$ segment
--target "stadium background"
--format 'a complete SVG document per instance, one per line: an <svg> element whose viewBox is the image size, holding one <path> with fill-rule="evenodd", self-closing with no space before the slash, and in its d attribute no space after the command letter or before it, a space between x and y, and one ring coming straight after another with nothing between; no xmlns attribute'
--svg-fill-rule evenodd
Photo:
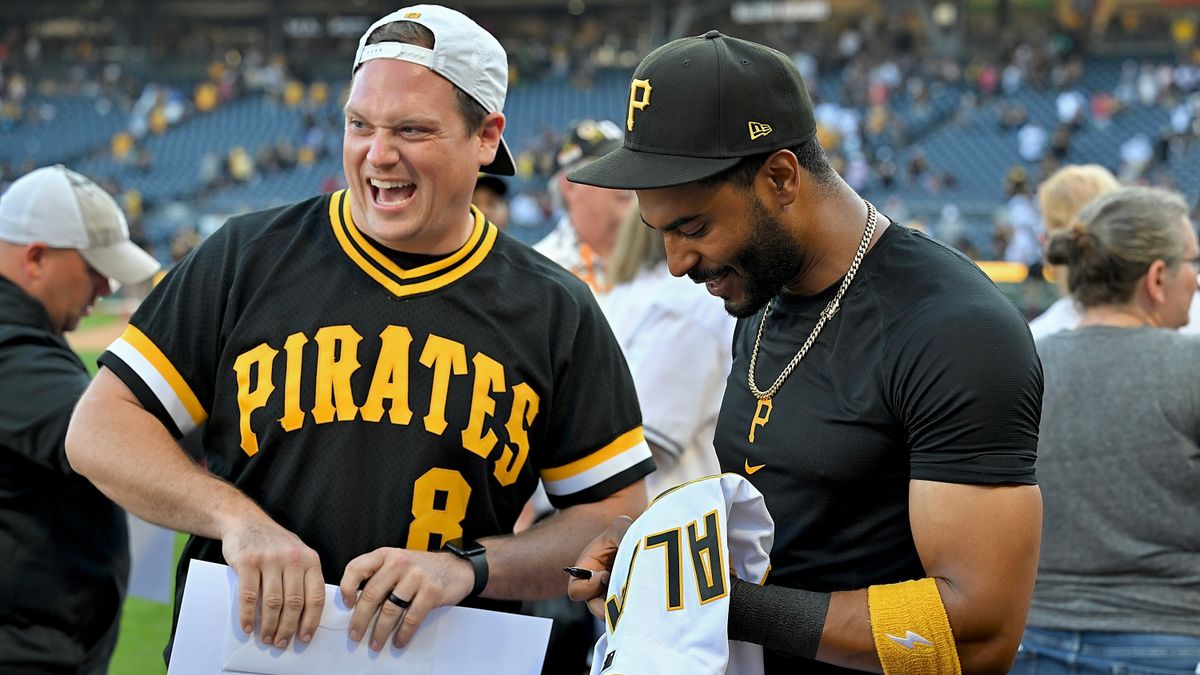
<svg viewBox="0 0 1200 675"><path fill-rule="evenodd" d="M1175 187L1194 205L1200 185L1200 50L1195 39L1200 0L799 0L736 2L725 0L476 0L453 3L498 36L511 57L506 137L518 158L519 175L510 182L511 234L535 242L557 219L547 183L561 135L575 119L623 119L630 73L640 58L667 39L714 29L767 43L793 56L814 94L822 144L846 180L893 218L931 233L984 262L1020 308L1032 317L1054 299L1054 289L1041 277L1038 240L1040 221L1032 195L1037 183L1062 163L1099 163L1127 181ZM371 22L401 4L376 0L5 0L0 3L0 188L37 166L61 162L100 181L124 206L138 240L169 266L234 213L281 204L341 187L341 108L356 40ZM131 599L127 606L113 673L159 673L170 613L167 606ZM89 361L118 332L131 303L108 300L72 339Z"/></svg>

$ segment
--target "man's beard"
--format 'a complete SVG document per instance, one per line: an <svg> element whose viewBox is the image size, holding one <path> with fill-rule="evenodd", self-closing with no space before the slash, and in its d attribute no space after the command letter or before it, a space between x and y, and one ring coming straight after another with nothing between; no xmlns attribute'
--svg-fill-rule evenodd
<svg viewBox="0 0 1200 675"><path fill-rule="evenodd" d="M790 237L783 224L768 211L756 195L752 195L751 212L752 224L750 237L735 256L737 266L742 272L738 275L743 279L745 297L741 302L725 299L725 310L737 319L752 316L783 290L786 284L798 276L803 267L804 257L799 245ZM726 273L735 273L731 266L723 266L715 269L689 271L688 275L695 283L702 283L719 278Z"/></svg>

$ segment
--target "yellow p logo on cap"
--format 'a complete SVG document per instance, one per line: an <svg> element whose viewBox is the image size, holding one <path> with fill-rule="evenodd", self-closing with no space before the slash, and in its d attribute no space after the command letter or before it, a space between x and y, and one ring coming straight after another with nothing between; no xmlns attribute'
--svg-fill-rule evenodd
<svg viewBox="0 0 1200 675"><path fill-rule="evenodd" d="M634 110L643 110L648 107L652 88L648 79L643 80L635 79L631 82L627 121L627 130L631 132L634 128Z"/></svg>

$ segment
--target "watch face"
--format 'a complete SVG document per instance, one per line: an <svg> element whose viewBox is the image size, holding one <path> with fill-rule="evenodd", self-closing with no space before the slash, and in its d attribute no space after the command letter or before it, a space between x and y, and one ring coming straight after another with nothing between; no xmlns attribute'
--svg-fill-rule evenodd
<svg viewBox="0 0 1200 675"><path fill-rule="evenodd" d="M473 540L455 539L446 542L445 547L448 550L461 557L469 557L479 555L485 552L485 547Z"/></svg>

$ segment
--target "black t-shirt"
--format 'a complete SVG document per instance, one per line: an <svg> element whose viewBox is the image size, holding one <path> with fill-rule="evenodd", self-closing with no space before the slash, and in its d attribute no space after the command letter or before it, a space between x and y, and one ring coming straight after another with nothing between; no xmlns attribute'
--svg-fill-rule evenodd
<svg viewBox="0 0 1200 675"><path fill-rule="evenodd" d="M326 583L337 583L350 559L384 545L437 551L447 539L507 534L541 478L553 505L560 507L597 500L635 482L654 468L642 432L634 387L618 345L586 285L488 223L476 210L473 234L459 251L406 269L370 242L352 223L344 190L284 208L236 217L169 273L131 319L131 327L101 358L170 429L184 434L203 422L207 468L235 485L319 554ZM192 537L183 556L223 563L220 542Z"/></svg>
<svg viewBox="0 0 1200 675"><path fill-rule="evenodd" d="M715 444L723 471L743 473L763 493L776 528L768 583L819 591L845 590L926 577L914 544L908 516L908 484L911 479L970 484L1033 484L1042 390L1042 370L1028 328L1015 307L976 266L960 254L923 235L892 224L869 251L834 316L773 399L769 415L748 390L747 370L763 312L739 322L734 339L734 360L718 422ZM840 284L841 280L816 296L781 295L772 302L757 360L756 385L766 391L798 351ZM846 672L819 663L787 661L767 651L768 672Z"/></svg>

